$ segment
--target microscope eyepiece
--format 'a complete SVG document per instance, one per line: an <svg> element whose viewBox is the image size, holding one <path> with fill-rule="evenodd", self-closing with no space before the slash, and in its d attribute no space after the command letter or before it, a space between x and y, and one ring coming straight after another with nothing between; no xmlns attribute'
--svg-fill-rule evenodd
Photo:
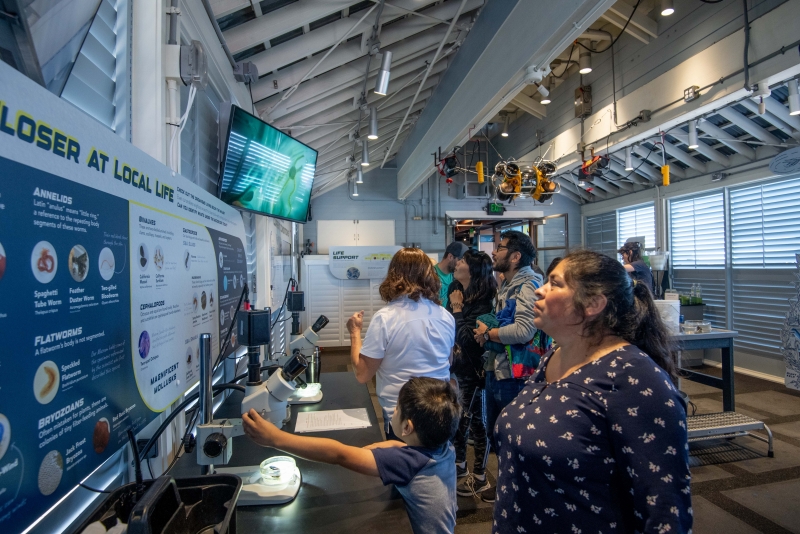
<svg viewBox="0 0 800 534"><path fill-rule="evenodd" d="M298 376L305 371L308 366L307 360L299 353L295 353L283 367L282 370L282 374L283 378L290 382L294 380Z"/></svg>
<svg viewBox="0 0 800 534"><path fill-rule="evenodd" d="M329 323L329 319L325 316L321 315L313 325L312 327L312 331L316 333L323 328Z"/></svg>

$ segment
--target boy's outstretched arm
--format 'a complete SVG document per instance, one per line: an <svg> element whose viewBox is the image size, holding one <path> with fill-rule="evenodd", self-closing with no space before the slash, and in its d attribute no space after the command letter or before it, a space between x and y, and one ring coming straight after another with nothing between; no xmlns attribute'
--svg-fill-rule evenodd
<svg viewBox="0 0 800 534"><path fill-rule="evenodd" d="M282 431L264 419L252 408L248 413L242 415L243 427L245 434L256 443L262 446L269 446L309 460L338 465L362 474L373 476L379 476L377 465L373 454L370 450L346 445L331 439L298 436Z"/></svg>

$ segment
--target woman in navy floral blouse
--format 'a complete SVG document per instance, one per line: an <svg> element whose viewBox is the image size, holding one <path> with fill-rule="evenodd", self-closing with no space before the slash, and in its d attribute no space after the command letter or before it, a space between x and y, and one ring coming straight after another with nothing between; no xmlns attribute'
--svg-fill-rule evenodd
<svg viewBox="0 0 800 534"><path fill-rule="evenodd" d="M569 255L551 272L548 283L536 292L535 325L553 337L558 347L546 355L525 388L497 419L495 431L499 466L497 499L494 510L493 533L621 533L625 532L682 533L691 531L692 516L685 407L673 384L676 359L648 288L632 280L616 260L590 251L579 251Z"/></svg>

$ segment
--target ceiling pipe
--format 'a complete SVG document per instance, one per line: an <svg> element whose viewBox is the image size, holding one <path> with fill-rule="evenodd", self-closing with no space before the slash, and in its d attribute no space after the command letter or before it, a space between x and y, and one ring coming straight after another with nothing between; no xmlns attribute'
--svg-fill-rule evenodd
<svg viewBox="0 0 800 534"><path fill-rule="evenodd" d="M434 63L435 63L453 28L456 25L458 17L461 15L462 11L468 0L462 0L460 5L456 14L452 19L449 27L434 56ZM426 72L418 88L417 93L412 101L412 103L409 107L403 120L404 125L413 106L418 97L423 85L424 85L433 66L433 62ZM381 164L381 169L384 166L396 142L399 135L399 130L398 132L393 140L388 151Z"/></svg>
<svg viewBox="0 0 800 534"><path fill-rule="evenodd" d="M212 8L208 0L201 0L202 3L208 16L213 28L231 66L235 71L236 67L236 62L229 48L225 38L222 33L218 24Z"/></svg>

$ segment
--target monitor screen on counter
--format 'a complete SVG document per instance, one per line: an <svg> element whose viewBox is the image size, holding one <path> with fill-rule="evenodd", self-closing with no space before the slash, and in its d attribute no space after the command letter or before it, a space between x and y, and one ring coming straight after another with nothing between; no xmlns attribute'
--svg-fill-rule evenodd
<svg viewBox="0 0 800 534"><path fill-rule="evenodd" d="M275 128L253 115L236 106L232 106L219 195L224 202L243 210L300 223L306 223L317 158L317 151Z"/></svg>

